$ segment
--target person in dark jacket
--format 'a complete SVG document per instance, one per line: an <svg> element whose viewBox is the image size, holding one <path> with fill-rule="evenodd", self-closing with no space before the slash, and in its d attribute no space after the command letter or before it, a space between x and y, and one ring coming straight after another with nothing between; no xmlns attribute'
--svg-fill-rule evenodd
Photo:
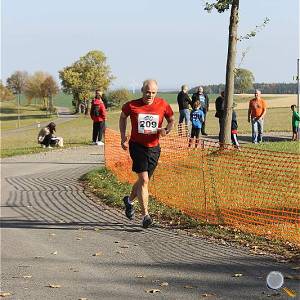
<svg viewBox="0 0 300 300"><path fill-rule="evenodd" d="M215 117L219 119L219 142L221 142L220 138L221 132L222 120L224 116L224 91L222 91L219 97L218 96L215 102L215 106L216 110Z"/></svg>
<svg viewBox="0 0 300 300"><path fill-rule="evenodd" d="M238 130L237 132L238 126L237 119L237 115L234 109L236 107L236 103L233 103L232 115L231 130L231 137L232 143L236 149L240 150L240 147L237 137Z"/></svg>
<svg viewBox="0 0 300 300"><path fill-rule="evenodd" d="M209 111L209 99L207 95L203 91L203 87L199 86L197 89L197 92L192 95L192 105L197 100L199 100L201 104L201 110L203 111L204 115L204 121L202 125L201 132L202 135L208 135L205 131L206 116L208 111Z"/></svg>
<svg viewBox="0 0 300 300"><path fill-rule="evenodd" d="M90 115L93 121L93 132L92 136L93 144L96 145L103 145L102 138L103 132L105 128L106 111L105 106L103 102L99 93L97 93L98 89L96 92L95 98L92 100L91 105Z"/></svg>
<svg viewBox="0 0 300 300"><path fill-rule="evenodd" d="M186 85L182 85L181 90L178 94L177 97L177 101L179 109L179 124L183 123L184 120L185 122L186 123L184 124L189 125L190 121L190 116L189 105L192 105L192 102L188 94L188 86Z"/></svg>

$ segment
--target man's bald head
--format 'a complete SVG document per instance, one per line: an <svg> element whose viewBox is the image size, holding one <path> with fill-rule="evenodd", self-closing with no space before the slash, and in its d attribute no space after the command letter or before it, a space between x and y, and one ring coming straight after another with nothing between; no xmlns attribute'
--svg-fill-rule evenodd
<svg viewBox="0 0 300 300"><path fill-rule="evenodd" d="M143 85L141 90L143 94L143 100L145 104L152 104L152 102L153 102L158 90L158 85L156 80L152 79L148 79L143 82Z"/></svg>

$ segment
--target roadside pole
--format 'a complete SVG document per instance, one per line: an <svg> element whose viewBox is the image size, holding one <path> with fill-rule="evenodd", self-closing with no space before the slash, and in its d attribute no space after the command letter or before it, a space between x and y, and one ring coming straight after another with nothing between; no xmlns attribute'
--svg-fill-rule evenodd
<svg viewBox="0 0 300 300"><path fill-rule="evenodd" d="M20 93L18 93L17 96L17 106L18 120L18 128L20 128Z"/></svg>
<svg viewBox="0 0 300 300"><path fill-rule="evenodd" d="M300 107L300 85L299 70L299 57L297 60L297 105L298 113L300 113L300 109L299 111L300 108L299 105Z"/></svg>
<svg viewBox="0 0 300 300"><path fill-rule="evenodd" d="M299 96L300 92L300 84L299 71L300 65L299 67L300 62L299 61L299 57L297 60L297 110L300 115L300 94ZM300 135L298 132L298 140L300 140Z"/></svg>

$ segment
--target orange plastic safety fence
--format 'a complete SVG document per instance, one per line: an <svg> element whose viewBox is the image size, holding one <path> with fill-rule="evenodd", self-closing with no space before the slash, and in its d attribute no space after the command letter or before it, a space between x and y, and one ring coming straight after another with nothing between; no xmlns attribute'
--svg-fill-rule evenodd
<svg viewBox="0 0 300 300"><path fill-rule="evenodd" d="M150 193L160 201L171 207L177 208L189 215L212 224L222 224L231 226L251 233L289 241L300 245L300 195L299 190L300 182L299 169L300 155L296 154L268 151L245 147L239 151L230 146L220 149L219 143L205 139L200 139L198 147L193 143L192 147L188 147L189 141L187 128L179 128L160 140L162 150L158 165L150 184ZM132 164L128 151L124 151L120 146L120 137L118 132L107 129L105 137L105 153L106 165L121 181L133 183L137 176L131 171Z"/></svg>

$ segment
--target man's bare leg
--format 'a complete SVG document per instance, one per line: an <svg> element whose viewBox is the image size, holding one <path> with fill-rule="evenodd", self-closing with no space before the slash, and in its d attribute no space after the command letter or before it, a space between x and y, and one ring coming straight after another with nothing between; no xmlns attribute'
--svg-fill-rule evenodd
<svg viewBox="0 0 300 300"><path fill-rule="evenodd" d="M131 191L131 192L129 197L131 204L137 196L137 187L139 183L139 180L137 180L134 184Z"/></svg>
<svg viewBox="0 0 300 300"><path fill-rule="evenodd" d="M139 201L143 216L148 215L148 202L149 196L148 187L149 181L148 172L146 171L144 172L138 173L138 180L136 183L136 189L137 197ZM130 199L132 199L131 196Z"/></svg>

